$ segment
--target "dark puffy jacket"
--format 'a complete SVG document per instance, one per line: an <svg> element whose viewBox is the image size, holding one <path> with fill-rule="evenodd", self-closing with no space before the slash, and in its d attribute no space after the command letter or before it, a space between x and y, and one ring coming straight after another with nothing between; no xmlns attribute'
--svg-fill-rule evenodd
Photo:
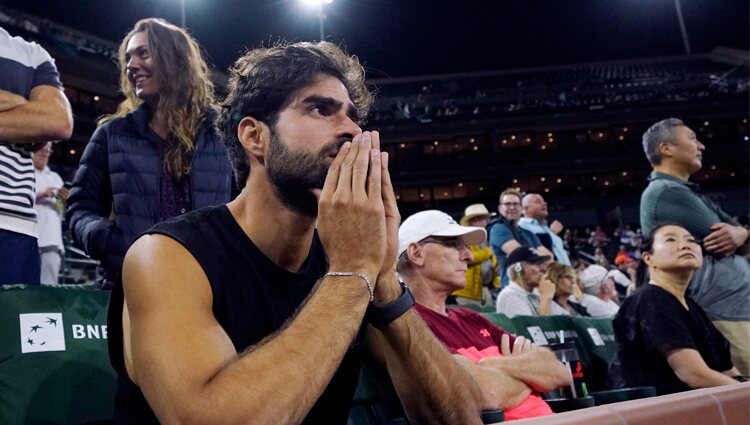
<svg viewBox="0 0 750 425"><path fill-rule="evenodd" d="M160 180L165 171L161 141L149 127L150 115L149 108L145 104L124 117L112 120L97 128L85 149L71 189L66 216L75 241L93 258L101 261L108 281L113 282L119 274L125 253L136 237L154 225L159 220ZM213 130L214 112L210 111L195 142L190 173L192 209L230 202L232 174L225 147ZM109 220L113 212L115 220Z"/></svg>

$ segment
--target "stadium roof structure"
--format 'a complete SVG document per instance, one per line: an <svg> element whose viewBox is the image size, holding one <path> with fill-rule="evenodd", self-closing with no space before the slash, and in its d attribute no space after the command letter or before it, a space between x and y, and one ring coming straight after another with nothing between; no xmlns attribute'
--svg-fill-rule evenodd
<svg viewBox="0 0 750 425"><path fill-rule="evenodd" d="M685 53L673 0L537 0L505 2L478 0L338 0L325 6L326 39L344 44L365 63L370 78L381 78L473 72L649 57L672 56ZM318 40L317 12L301 6L298 0L182 0L186 6L186 27L205 48L217 69L224 70L246 49L280 40ZM178 24L181 19L180 0L108 0L65 2L58 0L4 0L5 6L117 43L139 18L156 16ZM693 53L706 53L720 45L748 51L748 2L744 0L682 0L682 12Z"/></svg>

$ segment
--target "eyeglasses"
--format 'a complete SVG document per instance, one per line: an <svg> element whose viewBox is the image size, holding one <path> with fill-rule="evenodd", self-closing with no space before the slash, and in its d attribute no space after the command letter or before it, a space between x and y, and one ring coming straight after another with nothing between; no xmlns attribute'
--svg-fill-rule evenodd
<svg viewBox="0 0 750 425"><path fill-rule="evenodd" d="M420 241L419 244L434 243L439 244L447 247L452 248L458 251L461 251L468 248L467 244L460 238L439 239L433 238L427 238Z"/></svg>

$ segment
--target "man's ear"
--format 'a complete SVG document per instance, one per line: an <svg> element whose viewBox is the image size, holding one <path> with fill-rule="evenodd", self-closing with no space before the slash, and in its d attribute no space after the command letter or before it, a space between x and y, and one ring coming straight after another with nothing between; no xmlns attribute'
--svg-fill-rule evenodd
<svg viewBox="0 0 750 425"><path fill-rule="evenodd" d="M659 154L660 158L669 158L673 156L675 146L671 143L666 141L659 143Z"/></svg>
<svg viewBox="0 0 750 425"><path fill-rule="evenodd" d="M423 266L425 260L423 255L422 250L420 245L416 243L412 243L407 247L406 254L408 255L411 262L416 265Z"/></svg>
<svg viewBox="0 0 750 425"><path fill-rule="evenodd" d="M245 116L239 123L237 132L239 140L249 157L253 157L263 164L266 150L270 137L270 130L265 123L251 116Z"/></svg>

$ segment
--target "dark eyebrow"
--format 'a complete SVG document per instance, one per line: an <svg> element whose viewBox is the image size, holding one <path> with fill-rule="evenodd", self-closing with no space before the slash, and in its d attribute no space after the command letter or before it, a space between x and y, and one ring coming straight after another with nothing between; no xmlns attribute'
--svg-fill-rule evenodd
<svg viewBox="0 0 750 425"><path fill-rule="evenodd" d="M314 105L319 105L339 109L344 106L343 102L337 100L329 97L317 95L310 95L299 102L303 104ZM347 115L350 119L356 123L359 123L360 118L358 113L354 105L350 103L347 107Z"/></svg>

